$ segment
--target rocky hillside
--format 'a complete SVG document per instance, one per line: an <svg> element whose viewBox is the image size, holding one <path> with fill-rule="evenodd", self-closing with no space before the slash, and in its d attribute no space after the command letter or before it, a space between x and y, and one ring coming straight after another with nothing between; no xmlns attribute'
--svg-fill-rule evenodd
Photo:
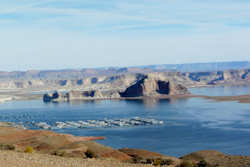
<svg viewBox="0 0 250 167"><path fill-rule="evenodd" d="M17 128L7 127L0 127L0 144L0 148L5 149L11 148L12 146L15 150L19 151L24 152L27 147L30 147L38 153L41 153L53 155L62 155L66 157L75 157L86 158L90 155L87 155L93 153L92 157L93 156L97 156L100 158L110 158L115 159L121 161L126 161L132 158L126 154L114 149L98 144L92 140L105 139L102 137L76 137L71 135L63 134L59 134L49 131L43 131L25 130Z"/></svg>
<svg viewBox="0 0 250 167"><path fill-rule="evenodd" d="M157 159L161 159L161 161L166 163L171 161L171 164L175 166L180 164L180 160L177 158L163 155L156 153L151 152L144 150L129 149L125 149L117 150L97 143L91 140L103 139L99 137L76 137L71 135L63 134L59 134L49 131L44 131L26 130L18 128L11 127L6 123L0 123L0 150L9 150L21 152L32 153L37 153L70 158L77 158L86 159L90 158L112 160L116 162L119 165L121 162L130 163L146 164L146 161L150 159L153 163ZM0 160L0 167L2 162ZM152 164L150 161L148 164Z"/></svg>
<svg viewBox="0 0 250 167"><path fill-rule="evenodd" d="M36 78L36 77L28 79L30 77L20 77L23 79L12 78L4 79L0 79L0 89L16 89L49 90L61 89L62 90L94 90L99 89L108 90L113 89L123 90L130 86L136 82L142 79L147 75L158 77L162 80L166 80L189 87L201 86L216 85L224 84L225 85L246 85L250 83L250 69L246 69L244 70L236 70L209 72L149 72L148 73L146 69L143 73L137 73L123 72L118 74L110 75L103 72L101 76L99 73L90 77L81 73L69 73L60 75L53 77L44 77Z"/></svg>
<svg viewBox="0 0 250 167"><path fill-rule="evenodd" d="M32 167L36 166L43 167L65 167L72 166L76 167L79 166L94 167L98 166L117 167L163 166L170 167L217 167L221 166L226 167L250 167L250 156L236 156L228 155L215 151L202 151L189 154L180 158L168 156L157 153L144 150L125 148L117 150L109 147L104 146L91 140L103 139L99 137L77 137L65 134L59 134L49 131L45 131L23 130L25 129L11 127L8 123L0 123L0 166L9 167Z"/></svg>
<svg viewBox="0 0 250 167"><path fill-rule="evenodd" d="M189 154L180 158L183 160L190 161L194 162L194 163L209 167L209 166L214 167L218 166L227 167L249 167L250 165L250 157L248 156L239 156L241 155L236 156L224 154L220 152L213 150L208 150L206 151L201 151Z"/></svg>
<svg viewBox="0 0 250 167"><path fill-rule="evenodd" d="M245 69L247 70L233 70L227 71L209 72L201 72L191 73L187 73L188 77L189 78L194 81L199 82L204 82L207 84L218 84L229 83L233 84L242 83L246 82L246 83L250 81L250 69Z"/></svg>
<svg viewBox="0 0 250 167"><path fill-rule="evenodd" d="M127 67L121 68L116 67L104 68L92 68L74 69L52 70L40 70L18 71L7 72L5 71L0 71L0 80L41 80L39 79L46 80L59 80L72 79L74 80L84 78L93 77L108 76L112 76L124 74L146 73L157 72L207 72L222 71L235 70L250 69L250 62L246 61L239 62L223 62L201 63L177 64L150 65L144 66Z"/></svg>
<svg viewBox="0 0 250 167"><path fill-rule="evenodd" d="M196 63L178 64L171 64L157 65L143 66L144 68L148 68L156 70L163 70L165 69L183 72L207 72L220 71L231 70L246 69L250 68L250 62L246 61L239 61L237 62L220 62L202 63Z"/></svg>

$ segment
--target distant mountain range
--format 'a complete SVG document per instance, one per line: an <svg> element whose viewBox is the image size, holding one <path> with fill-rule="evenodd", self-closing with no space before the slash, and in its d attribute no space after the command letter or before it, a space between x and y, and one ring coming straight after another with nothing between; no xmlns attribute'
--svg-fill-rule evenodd
<svg viewBox="0 0 250 167"><path fill-rule="evenodd" d="M234 62L220 62L202 63L198 63L180 64L170 64L158 65L140 66L143 68L148 68L156 70L162 70L164 69L177 71L182 72L202 72L221 71L227 70L242 69L246 69L250 68L250 62L246 61L236 61Z"/></svg>
<svg viewBox="0 0 250 167"><path fill-rule="evenodd" d="M4 71L0 71L0 79L19 79L23 80L28 79L74 79L90 77L107 76L113 76L119 74L139 73L162 72L170 72L168 71L177 72L208 72L217 71L245 69L250 69L250 62L246 61L239 61L235 62L221 62L201 63L179 64L174 64L152 65L143 66L125 67L121 68L121 67L94 68L74 69L49 70L38 70L18 71L8 72Z"/></svg>

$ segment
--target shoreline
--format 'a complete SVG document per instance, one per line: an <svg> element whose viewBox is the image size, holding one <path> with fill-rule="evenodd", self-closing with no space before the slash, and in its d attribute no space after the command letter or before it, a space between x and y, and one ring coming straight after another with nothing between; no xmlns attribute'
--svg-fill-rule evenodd
<svg viewBox="0 0 250 167"><path fill-rule="evenodd" d="M237 101L239 103L250 103L250 94L245 94L247 95L230 96L197 96L205 99L213 100L218 102L229 101Z"/></svg>
<svg viewBox="0 0 250 167"><path fill-rule="evenodd" d="M154 92L148 96L138 96L132 97L122 96L118 96L120 97L107 95L100 96L98 93L101 92L111 92L111 94L115 92L121 92L113 88L105 89L96 89L98 96L94 96L88 95L87 97L81 95L81 91L88 94L91 93L92 89L74 90L78 93L76 96L72 95L72 97L65 98L64 92L69 92L73 89L62 89L64 90L58 89L47 88L41 89L37 88L33 89L22 89L20 88L16 89L0 89L0 103L3 103L7 101L33 100L44 100L44 96L49 93L45 92L57 92L56 89L58 90L59 98L52 99L49 101L43 101L46 102L53 102L57 103L64 102L85 101L102 100L147 100L153 99L151 100L171 99L192 98L200 98L213 100L218 101L237 101L240 103L250 103L250 94L243 95L229 96L213 96L203 95L191 94L190 91L184 92L171 92L177 94L158 94ZM224 87L241 86L245 87L250 85L243 84L241 82L232 84L229 83L219 84L191 85L187 86L189 89L196 88L202 88L206 87L209 88Z"/></svg>
<svg viewBox="0 0 250 167"><path fill-rule="evenodd" d="M156 100L173 99L192 98L201 98L210 100L214 100L218 102L223 101L236 101L240 103L250 103L250 94L241 95L229 96L212 96L202 95L190 94L186 94L184 95L164 95L156 97L146 97L148 96L142 97L131 97L111 98L86 98L72 99L68 101L64 100L52 101L52 103L68 102L81 101L89 101L108 100L151 100L149 99ZM18 94L7 96L0 97L0 104L9 101L31 100L42 100L42 94L27 94L21 93L23 94Z"/></svg>
<svg viewBox="0 0 250 167"><path fill-rule="evenodd" d="M128 148L114 149L95 142L95 140L105 139L101 137L75 136L67 134L57 133L51 131L39 130L26 130L15 127L11 127L9 123L0 122L0 151L1 157L7 157L5 158L0 158L0 162L9 164L9 162L14 162L21 161L18 163L24 163L22 166L26 166L34 163L33 160L34 156L40 157L34 159L42 159L46 156L46 160L40 162L40 166L46 167L48 157L52 161L58 161L59 158L65 162L70 161L77 161L79 166L84 166L83 164L89 167L95 167L95 163L100 162L98 163L110 162L107 166L122 167L127 167L160 166L154 163L158 161L165 166L178 167L183 163L189 162L196 165L206 162L211 167L223 166L230 167L249 167L250 161L250 156L244 155L234 155L226 154L213 150L206 150L194 152L178 157L170 156L140 149ZM29 154L25 151L28 147L33 149ZM27 164L23 160L25 156L28 159ZM89 161L93 162L92 165L85 163ZM55 163L47 166L50 167L54 167ZM21 159L17 157L21 155ZM15 167L16 165L8 167Z"/></svg>

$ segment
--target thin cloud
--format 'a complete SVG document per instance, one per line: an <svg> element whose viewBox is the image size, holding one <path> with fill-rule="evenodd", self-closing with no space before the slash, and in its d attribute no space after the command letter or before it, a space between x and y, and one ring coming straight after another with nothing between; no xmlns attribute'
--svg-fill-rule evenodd
<svg viewBox="0 0 250 167"><path fill-rule="evenodd" d="M7 69L54 68L75 67L120 66L154 64L200 62L213 61L250 60L248 45L250 41L250 4L245 1L219 0L204 1L198 0L114 0L107 1L91 0L14 0L10 2L0 1L0 42L1 58L0 66Z"/></svg>
<svg viewBox="0 0 250 167"><path fill-rule="evenodd" d="M105 24L105 30L109 26L110 29L123 26L120 30L128 30L133 28L137 29L141 26L143 30L147 25L149 29L157 28L160 25L164 26L170 24L182 26L184 25L188 25L198 32L205 29L204 27L209 24L215 28L213 29L220 29L224 31L223 27L227 26L235 29L235 24L239 21L246 26L250 17L250 4L243 2L236 2L230 1L226 3L226 1L215 2L215 1L210 2L188 1L165 1L161 0L153 1L129 1L131 0L123 1L119 0L115 1L106 2L94 0L90 1L84 1L74 0L70 1L47 0L43 1L25 1L21 6L19 1L13 4L1 7L0 14L1 20L9 19L6 15L11 14L21 15L21 18L13 18L13 20L22 24L22 19L27 26L34 23L41 25L46 25L47 20L49 25L54 19L54 23L50 26L58 27L62 27L62 24L69 24L73 26L66 26L64 27L74 29L75 27L80 26L89 27L90 31L94 27L99 27L96 29L102 29L103 24ZM112 6L112 8L100 8L104 4ZM4 13L5 17L1 17ZM85 6L81 4L87 4Z"/></svg>

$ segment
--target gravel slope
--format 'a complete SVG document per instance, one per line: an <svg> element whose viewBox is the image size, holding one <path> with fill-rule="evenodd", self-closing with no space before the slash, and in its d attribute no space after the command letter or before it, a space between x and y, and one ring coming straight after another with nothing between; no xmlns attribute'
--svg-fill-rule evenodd
<svg viewBox="0 0 250 167"><path fill-rule="evenodd" d="M90 159L70 158L65 158L61 157L42 154L38 154L34 153L31 154L27 153L21 153L13 151L4 151L0 150L0 167L150 167L150 165L138 165L122 163L110 160L102 160Z"/></svg>

